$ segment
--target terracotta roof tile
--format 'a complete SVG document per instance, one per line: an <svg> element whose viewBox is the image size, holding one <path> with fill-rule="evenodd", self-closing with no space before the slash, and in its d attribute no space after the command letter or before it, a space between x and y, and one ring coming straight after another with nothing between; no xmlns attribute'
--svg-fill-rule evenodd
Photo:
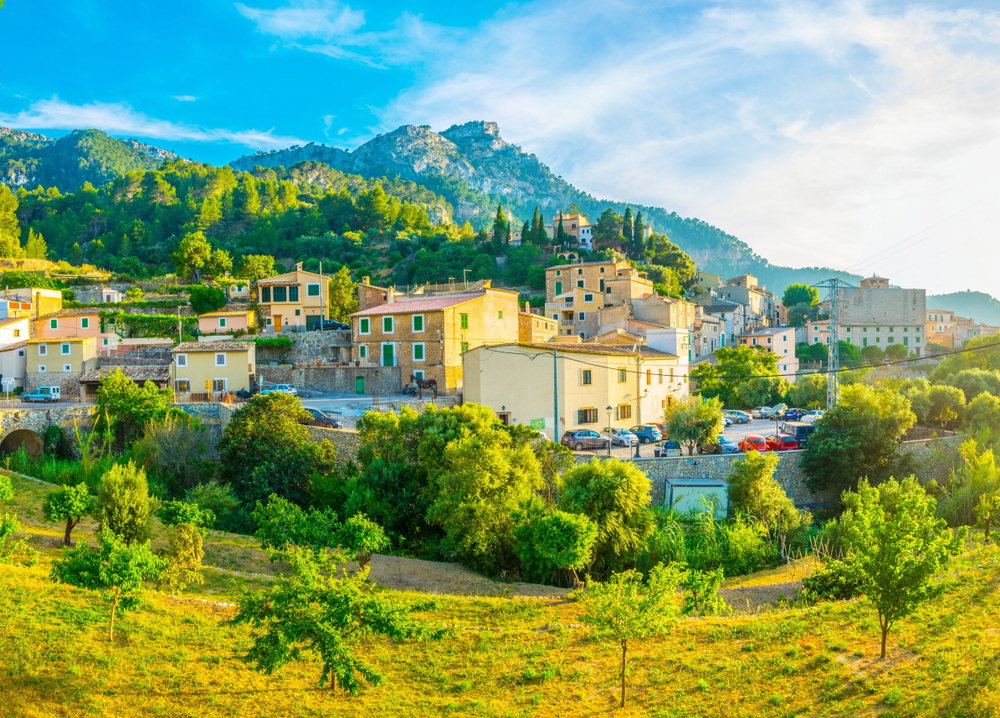
<svg viewBox="0 0 1000 718"><path fill-rule="evenodd" d="M256 347L253 341L211 341L209 342L186 342L179 344L171 350L174 353L218 352L225 352L248 351Z"/></svg>
<svg viewBox="0 0 1000 718"><path fill-rule="evenodd" d="M400 314L407 314L438 311L483 297L486 293L478 293L398 301L381 305L357 312L350 316L354 317Z"/></svg>

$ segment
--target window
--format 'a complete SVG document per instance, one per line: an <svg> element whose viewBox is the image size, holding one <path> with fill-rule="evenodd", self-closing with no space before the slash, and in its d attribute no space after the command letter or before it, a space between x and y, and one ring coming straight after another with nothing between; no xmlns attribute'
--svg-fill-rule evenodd
<svg viewBox="0 0 1000 718"><path fill-rule="evenodd" d="M299 287L296 285L288 288L289 292L289 302L299 302Z"/></svg>
<svg viewBox="0 0 1000 718"><path fill-rule="evenodd" d="M19 329L15 329L14 328L13 333L14 338L19 338L21 335L21 330Z"/></svg>
<svg viewBox="0 0 1000 718"><path fill-rule="evenodd" d="M316 283L307 284L307 297L320 297L320 284Z"/></svg>
<svg viewBox="0 0 1000 718"><path fill-rule="evenodd" d="M103 346L107 346L109 345L109 341L107 337L104 337L102 340Z"/></svg>
<svg viewBox="0 0 1000 718"><path fill-rule="evenodd" d="M461 353L465 353L469 351L469 346L468 342L462 342L461 345Z"/></svg>
<svg viewBox="0 0 1000 718"><path fill-rule="evenodd" d="M287 287L277 287L277 286L273 288L273 300L275 303L287 301Z"/></svg>
<svg viewBox="0 0 1000 718"><path fill-rule="evenodd" d="M267 317L266 320L266 324L267 326L271 326L272 324L272 319L269 317Z"/></svg>
<svg viewBox="0 0 1000 718"><path fill-rule="evenodd" d="M63 372L71 372L73 367L69 364L64 364L63 367Z"/></svg>
<svg viewBox="0 0 1000 718"><path fill-rule="evenodd" d="M227 325L226 323L227 319L226 317L219 317L219 327L224 329Z"/></svg>
<svg viewBox="0 0 1000 718"><path fill-rule="evenodd" d="M226 353L215 353L215 366L226 366Z"/></svg>
<svg viewBox="0 0 1000 718"><path fill-rule="evenodd" d="M188 358L186 354L178 354L175 358L175 362L177 367L188 367Z"/></svg>
<svg viewBox="0 0 1000 718"><path fill-rule="evenodd" d="M592 370L582 370L582 385L592 385Z"/></svg>
<svg viewBox="0 0 1000 718"><path fill-rule="evenodd" d="M559 315L554 313L552 316L553 321L554 320L558 320Z"/></svg>
<svg viewBox="0 0 1000 718"><path fill-rule="evenodd" d="M420 380L423 380L425 375L423 370L415 370L413 373L416 378Z"/></svg>
<svg viewBox="0 0 1000 718"><path fill-rule="evenodd" d="M561 276L561 270L556 270L556 276Z"/></svg>
<svg viewBox="0 0 1000 718"><path fill-rule="evenodd" d="M61 354L64 355L69 355L71 350L70 349L70 344L68 343L62 343L61 346Z"/></svg>
<svg viewBox="0 0 1000 718"><path fill-rule="evenodd" d="M58 319L56 318L52 318L54 319L50 319L50 329L58 329Z"/></svg>
<svg viewBox="0 0 1000 718"><path fill-rule="evenodd" d="M424 361L425 357L425 347L424 343L413 343L413 361Z"/></svg>
<svg viewBox="0 0 1000 718"><path fill-rule="evenodd" d="M212 392L222 392L227 391L227 378L217 378L212 381Z"/></svg>
<svg viewBox="0 0 1000 718"><path fill-rule="evenodd" d="M182 393L190 393L190 384L189 380L185 379L177 379L175 383L175 391Z"/></svg>
<svg viewBox="0 0 1000 718"><path fill-rule="evenodd" d="M17 355L20 359L21 358L25 357L25 350L21 349L19 349Z"/></svg>
<svg viewBox="0 0 1000 718"><path fill-rule="evenodd" d="M584 288L584 281L582 280L578 280L577 283L577 287L580 288Z"/></svg>
<svg viewBox="0 0 1000 718"><path fill-rule="evenodd" d="M647 369L646 376L646 382L647 386L653 385L652 384L652 371L649 369Z"/></svg>
<svg viewBox="0 0 1000 718"><path fill-rule="evenodd" d="M582 268L578 268L577 271L578 275L582 275L583 273L583 272ZM575 224L574 223L573 228L575 228Z"/></svg>
<svg viewBox="0 0 1000 718"><path fill-rule="evenodd" d="M424 315L412 315L412 331L416 333L420 333L424 332Z"/></svg>
<svg viewBox="0 0 1000 718"><path fill-rule="evenodd" d="M584 295L584 301L587 302L593 302L593 295L592 293L588 293Z"/></svg>
<svg viewBox="0 0 1000 718"><path fill-rule="evenodd" d="M299 309L295 309L295 316L300 316L301 312L301 310Z"/></svg>
<svg viewBox="0 0 1000 718"><path fill-rule="evenodd" d="M605 267L601 267L600 269L600 273L604 273L605 271Z"/></svg>
<svg viewBox="0 0 1000 718"><path fill-rule="evenodd" d="M370 334L370 318L360 318L359 321L359 334Z"/></svg>
<svg viewBox="0 0 1000 718"><path fill-rule="evenodd" d="M562 294L562 282L560 281L556 281L555 284L555 292L554 292L557 296Z"/></svg>
<svg viewBox="0 0 1000 718"><path fill-rule="evenodd" d="M382 329L383 333L387 334L391 334L394 332L393 317L391 316L387 316L382 318Z"/></svg>
<svg viewBox="0 0 1000 718"><path fill-rule="evenodd" d="M630 404L621 404L617 406L616 413L616 420L622 420L631 419L632 415L632 408Z"/></svg>
<svg viewBox="0 0 1000 718"><path fill-rule="evenodd" d="M460 314L460 329L468 329L469 327L468 318L468 314Z"/></svg>
<svg viewBox="0 0 1000 718"><path fill-rule="evenodd" d="M627 380L627 368L618 368L618 383L625 383Z"/></svg>
<svg viewBox="0 0 1000 718"><path fill-rule="evenodd" d="M261 289L261 302L267 303L271 302L271 287L265 287Z"/></svg>
<svg viewBox="0 0 1000 718"><path fill-rule="evenodd" d="M772 343L772 338L770 337L767 338L767 343L770 344Z"/></svg>
<svg viewBox="0 0 1000 718"><path fill-rule="evenodd" d="M787 342L788 338L787 334L782 336L783 342Z"/></svg>
<svg viewBox="0 0 1000 718"><path fill-rule="evenodd" d="M609 286L607 286L605 292L607 294L611 294L612 290L613 289Z"/></svg>
<svg viewBox="0 0 1000 718"><path fill-rule="evenodd" d="M38 367L38 371L42 373L46 372L46 365L39 365Z"/></svg>
<svg viewBox="0 0 1000 718"><path fill-rule="evenodd" d="M598 417L597 409L595 408L578 409L578 424L592 424L597 423Z"/></svg>
<svg viewBox="0 0 1000 718"><path fill-rule="evenodd" d="M47 345L45 344L39 344L38 347L38 354L39 356L43 356L47 355Z"/></svg>
<svg viewBox="0 0 1000 718"><path fill-rule="evenodd" d="M581 321L585 321L586 317L586 313L581 311L582 312L578 312L578 320Z"/></svg>
<svg viewBox="0 0 1000 718"><path fill-rule="evenodd" d="M672 383L674 382L674 369L672 366L669 370L669 382Z"/></svg>
<svg viewBox="0 0 1000 718"><path fill-rule="evenodd" d="M663 384L664 375L663 374L663 370L661 367L658 371L658 382L659 384Z"/></svg>
<svg viewBox="0 0 1000 718"><path fill-rule="evenodd" d="M89 329L89 317L83 317L81 320L81 328L84 329Z"/></svg>
<svg viewBox="0 0 1000 718"><path fill-rule="evenodd" d="M600 284L599 288L601 292L605 292L605 281L602 277L602 279L600 279Z"/></svg>

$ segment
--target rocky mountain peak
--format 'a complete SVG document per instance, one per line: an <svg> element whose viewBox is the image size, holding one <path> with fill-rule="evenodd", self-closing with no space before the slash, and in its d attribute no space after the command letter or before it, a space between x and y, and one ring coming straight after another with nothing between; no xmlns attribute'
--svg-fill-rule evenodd
<svg viewBox="0 0 1000 718"><path fill-rule="evenodd" d="M442 136L459 146L466 147L488 147L495 150L501 149L509 145L501 138L499 126L496 122L478 121L472 121L459 125L454 125L441 133Z"/></svg>

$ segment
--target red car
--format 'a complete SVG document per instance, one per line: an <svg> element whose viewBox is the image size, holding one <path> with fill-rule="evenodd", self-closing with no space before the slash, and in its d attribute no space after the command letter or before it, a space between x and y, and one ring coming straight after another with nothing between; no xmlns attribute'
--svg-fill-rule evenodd
<svg viewBox="0 0 1000 718"><path fill-rule="evenodd" d="M766 446L772 451L785 451L798 450L799 447L798 440L790 436L780 435L768 435L765 440Z"/></svg>
<svg viewBox="0 0 1000 718"><path fill-rule="evenodd" d="M763 453L769 452L771 450L764 438L758 435L748 435L738 443L740 450L744 452L755 451Z"/></svg>

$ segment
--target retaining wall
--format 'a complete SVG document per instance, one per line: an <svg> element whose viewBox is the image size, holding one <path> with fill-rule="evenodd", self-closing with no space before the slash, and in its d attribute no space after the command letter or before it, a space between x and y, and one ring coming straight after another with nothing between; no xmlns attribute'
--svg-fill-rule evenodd
<svg viewBox="0 0 1000 718"><path fill-rule="evenodd" d="M364 378L364 393L384 395L389 394L399 394L402 389L400 367L341 367L324 366L320 367L306 367L300 370L302 375L299 384L305 388L314 390L325 391L355 393L357 376Z"/></svg>

